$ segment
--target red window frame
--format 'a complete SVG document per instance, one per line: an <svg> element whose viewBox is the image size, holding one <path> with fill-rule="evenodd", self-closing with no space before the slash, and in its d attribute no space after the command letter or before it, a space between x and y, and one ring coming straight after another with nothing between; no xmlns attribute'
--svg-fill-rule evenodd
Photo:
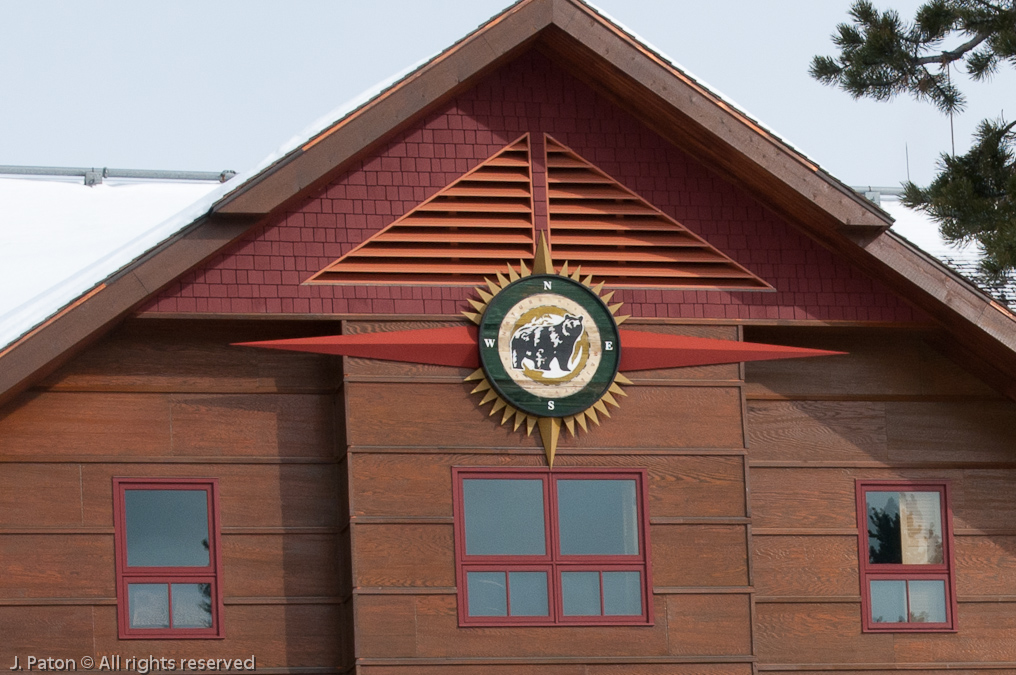
<svg viewBox="0 0 1016 675"><path fill-rule="evenodd" d="M862 632L957 632L956 613L957 609L952 516L949 481L890 481L856 480L859 567L862 605ZM937 492L940 496L942 532L943 560L942 564L894 564L869 562L868 521L866 493L883 491L917 492ZM946 621L939 623L905 622L873 622L871 614L871 581L920 581L925 580L944 580ZM908 613L910 593L907 589Z"/></svg>
<svg viewBox="0 0 1016 675"><path fill-rule="evenodd" d="M653 606L647 487L648 474L645 469L620 470L611 468L564 469L528 468L509 469L495 468L455 467L453 471L456 573L459 627L516 625L535 626L580 625L653 625ZM465 479L538 479L543 481L544 511L545 555L466 555L463 483ZM634 480L636 484L636 507L638 511L638 553L634 555L563 555L560 551L557 515L557 480ZM468 588L465 575L469 572L526 572L547 571L549 617L510 616L495 616L471 617L468 613ZM562 571L595 571L601 573L600 598L601 612L603 607L603 572L639 571L641 578L641 615L564 616L560 579ZM510 608L510 591L506 585L507 600Z"/></svg>
<svg viewBox="0 0 1016 675"><path fill-rule="evenodd" d="M218 500L218 480L214 478L151 478L113 477L116 578L118 617L118 631L120 639L173 639L224 638L222 621L223 609L221 546ZM201 567L129 567L127 563L126 514L125 494L127 490L184 490L205 492L208 501L209 565ZM212 613L212 626L207 628L172 628L172 587L174 583L198 584L205 583L211 584ZM135 628L130 626L128 584L168 584L170 628Z"/></svg>

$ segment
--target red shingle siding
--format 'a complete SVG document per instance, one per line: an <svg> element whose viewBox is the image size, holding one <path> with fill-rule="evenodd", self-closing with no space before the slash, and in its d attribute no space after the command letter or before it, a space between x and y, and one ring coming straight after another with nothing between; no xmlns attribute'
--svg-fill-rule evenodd
<svg viewBox="0 0 1016 675"><path fill-rule="evenodd" d="M204 268L180 278L142 311L214 313L313 313L458 314L472 290L447 287L308 286L301 283L525 132L550 134L772 285L777 293L737 292L625 290L614 295L631 315L690 318L912 321L922 316L878 282L872 281L760 205L757 201L667 142L539 54L525 55L392 141L373 158L358 163L322 191L209 262ZM542 157L534 157L534 184L544 164Z"/></svg>

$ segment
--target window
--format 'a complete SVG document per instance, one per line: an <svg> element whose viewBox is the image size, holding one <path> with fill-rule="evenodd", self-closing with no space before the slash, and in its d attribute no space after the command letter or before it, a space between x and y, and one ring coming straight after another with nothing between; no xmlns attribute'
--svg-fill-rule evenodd
<svg viewBox="0 0 1016 675"><path fill-rule="evenodd" d="M948 484L944 482L911 482L857 481L860 568L862 595L863 629L868 632L937 631L954 631L956 605L954 568L952 562L951 519Z"/></svg>
<svg viewBox="0 0 1016 675"><path fill-rule="evenodd" d="M504 470L454 468L457 578L460 625L652 624L652 606L644 471L545 469Z"/></svg>
<svg viewBox="0 0 1016 675"><path fill-rule="evenodd" d="M119 637L124 638L223 638L221 618L222 614L221 568L218 531L217 484L216 479L150 479L114 478L114 505Z"/></svg>

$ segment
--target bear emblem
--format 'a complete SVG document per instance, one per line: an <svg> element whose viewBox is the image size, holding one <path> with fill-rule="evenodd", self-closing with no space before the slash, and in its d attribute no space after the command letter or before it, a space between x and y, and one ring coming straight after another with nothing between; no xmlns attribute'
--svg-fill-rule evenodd
<svg viewBox="0 0 1016 675"><path fill-rule="evenodd" d="M583 317L570 314L562 316L549 312L533 319L516 330L512 336L510 345L512 367L517 370L532 369L554 377L570 374L575 365L573 361L573 353L577 342L585 332L583 325Z"/></svg>

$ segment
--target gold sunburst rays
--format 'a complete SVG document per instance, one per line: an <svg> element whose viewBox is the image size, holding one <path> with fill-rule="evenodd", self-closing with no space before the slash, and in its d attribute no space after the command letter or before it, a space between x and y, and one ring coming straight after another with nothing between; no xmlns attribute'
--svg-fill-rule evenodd
<svg viewBox="0 0 1016 675"><path fill-rule="evenodd" d="M606 392L585 410L563 417L542 417L530 414L512 406L497 393L481 367L468 375L463 381L478 382L470 394L481 394L480 406L492 403L489 417L501 412L501 426L513 421L513 430L517 431L524 423L527 435L532 435L534 428L539 427L549 466L553 465L562 424L570 435L577 436L579 428L586 433L591 425L599 425L601 417L611 417L609 407L620 407L616 397L627 396L620 384L631 384L630 380L619 372L615 374ZM564 263L559 271L554 269L545 237L541 233L531 271L521 259L517 271L512 265L507 265L507 277L499 272L494 280L485 278L486 287L475 288L480 300L468 299L475 312L463 311L462 314L475 324L479 325L488 306L497 294L513 282L534 274L558 275L584 285L606 305L615 323L622 324L630 316L617 314L623 303L608 304L614 292L603 293L604 282L594 285L592 275L582 278L580 266L570 271L568 262Z"/></svg>

